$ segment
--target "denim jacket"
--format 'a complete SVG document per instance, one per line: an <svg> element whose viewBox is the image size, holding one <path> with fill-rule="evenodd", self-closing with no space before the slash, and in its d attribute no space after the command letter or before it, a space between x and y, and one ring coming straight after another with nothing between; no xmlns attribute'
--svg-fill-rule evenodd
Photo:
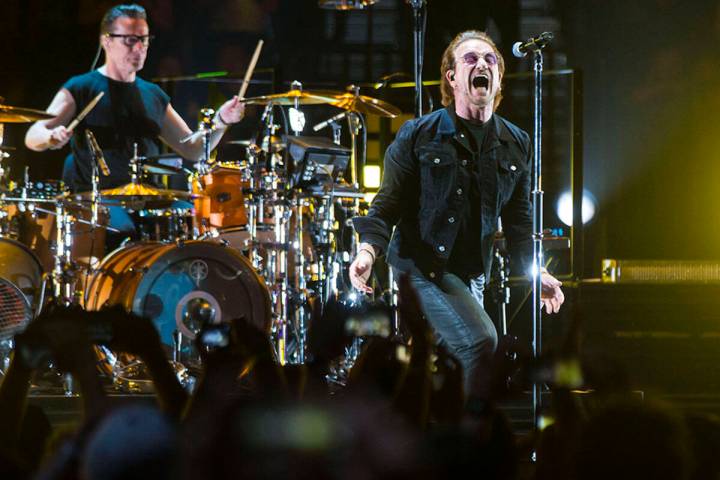
<svg viewBox="0 0 720 480"><path fill-rule="evenodd" d="M406 122L400 129L385 154L382 184L370 207L367 216L354 218L353 223L361 241L369 243L386 255L388 264L402 271L408 271L415 265L428 279L440 281L458 233L459 213L469 207L467 194L470 190L472 155L469 140L457 127L454 108L452 104L445 108ZM481 249L485 274L488 279L492 262L492 247L498 216L502 217L504 231L512 253L519 256L525 268L531 259L532 245L532 217L530 195L532 151L528 134L498 115L493 114L489 131L480 155Z"/></svg>

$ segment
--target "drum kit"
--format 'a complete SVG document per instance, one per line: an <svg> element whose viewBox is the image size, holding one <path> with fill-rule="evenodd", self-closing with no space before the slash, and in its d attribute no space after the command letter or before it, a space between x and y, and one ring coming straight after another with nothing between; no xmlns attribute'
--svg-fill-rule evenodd
<svg viewBox="0 0 720 480"><path fill-rule="evenodd" d="M387 102L361 95L355 86L346 91L304 91L298 81L287 92L243 99L244 103L265 108L255 139L233 142L245 148L245 159L231 162L214 161L209 150L214 111L202 109L198 130L191 135L202 137L206 151L191 171L165 164L159 158L144 158L136 150L129 162L131 182L105 191L98 188L99 166L95 165L91 192L65 193L60 182L30 182L27 173L22 186L5 181L0 196L0 334L5 356L12 346L12 337L50 302L81 305L91 311L115 304L153 321L181 379L200 364L195 338L203 328L243 317L269 334L279 363L306 363L307 330L316 309L351 289L344 276L355 251L355 236L347 220L359 214L364 195L358 184L358 151L364 152L363 115L397 116L401 111ZM145 390L139 360L98 347L104 369L118 387L131 391ZM120 207L131 213L138 234L110 253L104 253L106 232L113 230L108 221L107 208ZM316 132L330 125L333 138L303 135L305 105L334 105L342 112L315 126ZM2 123L33 122L53 117L44 112L0 104L0 156L7 158L11 149L2 149ZM148 182L149 175L179 174L187 179L188 190L169 190ZM343 118L347 121L352 147L340 146ZM284 136L275 121L278 108L290 121Z"/></svg>

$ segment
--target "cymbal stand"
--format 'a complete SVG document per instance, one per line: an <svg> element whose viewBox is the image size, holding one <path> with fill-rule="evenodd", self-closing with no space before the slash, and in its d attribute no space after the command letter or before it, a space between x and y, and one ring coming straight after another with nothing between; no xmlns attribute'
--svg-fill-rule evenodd
<svg viewBox="0 0 720 480"><path fill-rule="evenodd" d="M0 122L0 180L4 179L5 173L4 164L4 160L9 157L8 153L2 150L1 146L2 147L4 139L4 124Z"/></svg>
<svg viewBox="0 0 720 480"><path fill-rule="evenodd" d="M5 195L3 193L0 197L0 236L4 236L10 233L10 222L8 210L4 207L6 206L4 199ZM4 124L0 122L0 181L4 180L5 176L4 160L8 158L11 155L1 149L4 139ZM3 99L0 96L0 101Z"/></svg>
<svg viewBox="0 0 720 480"><path fill-rule="evenodd" d="M56 224L57 222L56 235L56 247L53 272L52 276L53 280L53 290L55 301L61 305L70 305L74 303L73 297L74 273L71 254L72 248L72 233L71 229L72 221L71 217L67 213L62 202L58 201L55 206Z"/></svg>
<svg viewBox="0 0 720 480"><path fill-rule="evenodd" d="M251 161L250 166L252 173L250 177L250 195L246 205L248 213L248 225L249 233L252 244L249 250L251 263L256 270L261 270L261 256L258 250L257 242L258 238L257 226L259 221L263 221L265 216L264 196L265 198L266 172L273 172L273 162L272 145L269 145L268 153L256 146L251 151L252 145L248 149L249 157ZM274 121L274 107L271 101L266 107L262 117L265 122L261 131L267 131L271 143ZM260 133L260 143L262 144L263 133ZM263 158L263 154L271 156Z"/></svg>
<svg viewBox="0 0 720 480"><path fill-rule="evenodd" d="M131 174L131 183L137 186L140 182L140 179L139 175L140 165L141 160L138 154L138 144L134 142L133 147L133 156L129 161L130 168Z"/></svg>
<svg viewBox="0 0 720 480"><path fill-rule="evenodd" d="M306 306L308 299L305 258L304 231L304 209L309 206L308 200L304 198L297 198L295 211L297 218L295 232L296 237L292 244L294 251L295 262L296 318L297 337L296 362L300 364L305 364L305 352L307 336L306 319Z"/></svg>
<svg viewBox="0 0 720 480"><path fill-rule="evenodd" d="M203 148L203 158L199 169L201 174L209 173L209 167L211 151L211 135L215 128L214 123L215 110L210 108L205 108L200 110L201 118L198 130L202 132Z"/></svg>
<svg viewBox="0 0 720 480"><path fill-rule="evenodd" d="M99 170L98 159L96 155L93 155L91 179L91 219L93 235L94 235L95 227L98 223L98 217L100 197L99 188ZM137 143L134 148L135 157L137 157Z"/></svg>
<svg viewBox="0 0 720 480"><path fill-rule="evenodd" d="M351 178L350 180L352 185L357 188L359 186L358 179L358 155L357 140L361 127L363 123L357 112L349 111L346 117L348 122L349 130L351 137L351 153L350 162ZM351 85L346 89L359 97L359 87L355 85Z"/></svg>

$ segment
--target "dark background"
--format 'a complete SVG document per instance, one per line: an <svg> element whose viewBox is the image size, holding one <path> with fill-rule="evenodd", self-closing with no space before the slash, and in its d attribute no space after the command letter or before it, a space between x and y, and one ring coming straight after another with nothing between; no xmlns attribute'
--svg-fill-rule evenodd
<svg viewBox="0 0 720 480"><path fill-rule="evenodd" d="M546 69L579 68L584 74L584 151L585 185L598 199L598 214L586 228L586 276L598 276L601 258L692 259L720 259L720 167L719 84L720 2L709 0L611 0L429 1L425 79L437 79L438 58L448 39L463 28L489 28L507 59L512 42L546 30L554 30L557 39L546 53ZM390 72L412 72L412 8L398 0L382 0L366 11L338 12L319 9L315 1L295 0L179 1L157 0L140 3L148 9L151 31L157 38L150 50L143 78L224 70L240 77L259 37L267 41L258 68L272 68L274 73L260 73L248 96L286 90L291 79L301 80L307 88L343 88L352 82L368 86ZM116 2L81 0L62 1L6 0L0 4L0 94L8 105L45 109L59 86L70 76L87 71L96 51L98 23L105 10ZM547 81L545 149L546 225L560 226L553 214L553 199L569 180L568 93L563 78ZM194 127L199 107L218 104L238 88L228 83L171 82L163 84L181 115ZM9 162L14 178L29 164L33 178L58 178L64 152L31 153L22 146L27 125L6 125L5 144L18 147ZM506 96L499 112L529 130L531 82L527 79L507 79ZM243 138L253 133L255 112L250 112L249 120L234 128L229 138ZM394 92L394 100L411 115L412 91ZM510 61L509 73L530 71L530 61ZM311 122L334 112L325 107L308 112ZM385 92L363 88L365 94L384 97ZM380 153L370 149L369 161L379 162ZM233 157L234 151L225 147L223 155Z"/></svg>

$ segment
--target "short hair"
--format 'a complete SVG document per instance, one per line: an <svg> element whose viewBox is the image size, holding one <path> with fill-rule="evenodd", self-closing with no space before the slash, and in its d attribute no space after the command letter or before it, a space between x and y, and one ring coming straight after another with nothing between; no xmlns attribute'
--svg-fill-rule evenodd
<svg viewBox="0 0 720 480"><path fill-rule="evenodd" d="M501 79L504 75L505 69L504 59L494 42L487 33L475 30L468 30L460 33L452 40L445 50L442 56L440 69L441 77L440 89L442 97L442 104L447 107L454 99L453 90L446 77L446 71L455 69L456 61L454 54L454 50L463 42L474 39L483 41L489 44L493 49L498 59L498 67ZM496 110L502 98L501 92L498 93L494 101L493 110Z"/></svg>
<svg viewBox="0 0 720 480"><path fill-rule="evenodd" d="M124 17L143 20L147 21L147 16L146 11L142 6L135 4L123 4L121 5L117 5L109 9L102 18L100 25L100 34L112 33L110 30L115 21L119 18Z"/></svg>

